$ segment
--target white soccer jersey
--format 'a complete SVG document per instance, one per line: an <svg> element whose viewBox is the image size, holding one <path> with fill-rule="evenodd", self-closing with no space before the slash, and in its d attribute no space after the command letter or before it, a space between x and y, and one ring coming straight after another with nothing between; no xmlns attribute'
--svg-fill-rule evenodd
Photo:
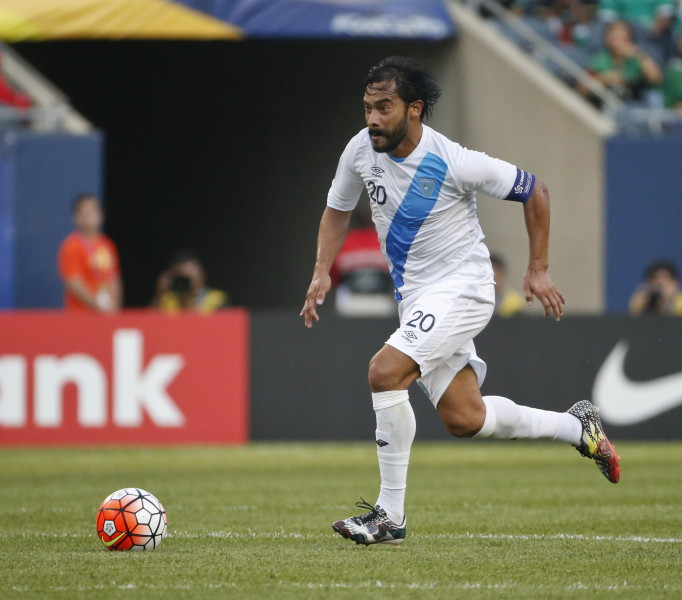
<svg viewBox="0 0 682 600"><path fill-rule="evenodd" d="M385 153L378 153L373 150L367 127L351 139L341 157L327 199L327 206L343 211L354 210L364 186L370 196L373 221L394 281L398 300L426 285L448 278L475 279L480 283L493 282L489 256L476 212L476 192L481 191L495 198L526 201L532 191L535 177L506 162L465 148L423 124L422 138L414 151L406 159L396 159Z"/></svg>

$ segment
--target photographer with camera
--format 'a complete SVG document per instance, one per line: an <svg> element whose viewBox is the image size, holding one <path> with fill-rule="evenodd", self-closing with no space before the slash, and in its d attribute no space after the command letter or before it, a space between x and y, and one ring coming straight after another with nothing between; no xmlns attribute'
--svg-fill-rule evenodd
<svg viewBox="0 0 682 600"><path fill-rule="evenodd" d="M667 260L660 260L650 264L645 271L645 280L637 289L630 299L629 312L633 315L661 315L678 316L682 315L682 293L679 288L678 272L675 264Z"/></svg>
<svg viewBox="0 0 682 600"><path fill-rule="evenodd" d="M195 253L189 251L184 251L174 255L169 264L169 268L160 275L157 281L157 287L152 306L169 313L176 313L184 311L193 311L201 313L210 313L229 305L229 299L227 293L207 286L205 270Z"/></svg>

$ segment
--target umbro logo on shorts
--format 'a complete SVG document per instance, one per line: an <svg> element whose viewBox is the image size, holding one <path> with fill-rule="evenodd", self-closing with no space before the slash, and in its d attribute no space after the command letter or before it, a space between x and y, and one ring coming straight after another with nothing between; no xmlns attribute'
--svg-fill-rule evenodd
<svg viewBox="0 0 682 600"><path fill-rule="evenodd" d="M372 166L371 169L375 176L376 175L381 175L379 174L386 172L381 168L376 166Z"/></svg>
<svg viewBox="0 0 682 600"><path fill-rule="evenodd" d="M377 446L382 447L389 445L389 443L381 439L377 439L376 442Z"/></svg>
<svg viewBox="0 0 682 600"><path fill-rule="evenodd" d="M417 336L413 331L409 330L403 330L403 334L401 337L405 340L410 343L412 343L412 340L417 340Z"/></svg>

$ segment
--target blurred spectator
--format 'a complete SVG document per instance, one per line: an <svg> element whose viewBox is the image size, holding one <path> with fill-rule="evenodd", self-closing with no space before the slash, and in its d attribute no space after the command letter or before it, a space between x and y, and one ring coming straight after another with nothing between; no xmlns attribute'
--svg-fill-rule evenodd
<svg viewBox="0 0 682 600"><path fill-rule="evenodd" d="M181 251L170 260L169 268L159 276L153 306L159 308L164 312L173 313L184 311L193 311L201 313L211 313L228 305L229 301L228 295L223 291L206 286L206 273L196 254L190 251Z"/></svg>
<svg viewBox="0 0 682 600"><path fill-rule="evenodd" d="M645 271L645 281L640 285L632 296L629 305L630 313L634 315L641 315L645 314L682 316L682 293L679 288L678 272L674 262L663 260L650 264Z"/></svg>
<svg viewBox="0 0 682 600"><path fill-rule="evenodd" d="M614 21L606 27L604 38L604 48L596 52L589 60L587 69L605 86L624 101L648 101L650 105L656 104L656 100L648 100L648 92L661 84L662 80L662 73L656 62L635 43L629 25L622 21ZM578 86L581 92L590 98L590 92L582 86Z"/></svg>
<svg viewBox="0 0 682 600"><path fill-rule="evenodd" d="M506 263L500 255L495 254L491 254L490 258L493 268L495 284L495 314L501 317L509 317L520 313L525 308L525 301L522 295L508 286L508 276Z"/></svg>
<svg viewBox="0 0 682 600"><path fill-rule="evenodd" d="M663 92L665 107L682 111L682 23L679 23L680 28L675 34L675 43L673 56L669 59L664 73Z"/></svg>
<svg viewBox="0 0 682 600"><path fill-rule="evenodd" d="M625 21L644 33L649 40L666 44L670 34L675 12L675 0L599 0L598 9L599 18L604 22L609 23L619 20Z"/></svg>
<svg viewBox="0 0 682 600"><path fill-rule="evenodd" d="M101 232L104 221L104 213L98 198L91 194L82 194L75 198L72 205L72 212L76 230L63 241L59 249L58 261L59 271L65 287L65 305L68 311L114 312L121 308L122 298L122 287L117 249L111 239Z"/></svg>
<svg viewBox="0 0 682 600"><path fill-rule="evenodd" d="M330 273L335 291L335 304L338 313L345 316L388 316L397 314L397 306L394 296L394 285L379 243L376 231L371 220L371 215L368 211L358 208L353 216L357 224L348 231L344 244L333 265Z"/></svg>
<svg viewBox="0 0 682 600"><path fill-rule="evenodd" d="M587 48L592 47L598 26L596 19L596 5L595 1L581 0L570 0L570 18L564 20L564 30L562 41L567 44Z"/></svg>
<svg viewBox="0 0 682 600"><path fill-rule="evenodd" d="M565 45L586 46L590 45L596 26L596 6L594 0L539 0L533 4L533 14L541 18L553 35L553 41Z"/></svg>

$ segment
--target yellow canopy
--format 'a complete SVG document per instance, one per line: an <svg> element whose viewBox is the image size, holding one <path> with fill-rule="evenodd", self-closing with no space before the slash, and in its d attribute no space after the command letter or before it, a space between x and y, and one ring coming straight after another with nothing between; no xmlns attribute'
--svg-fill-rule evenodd
<svg viewBox="0 0 682 600"><path fill-rule="evenodd" d="M0 39L7 42L70 39L239 39L244 36L241 29L180 4L167 0L0 0Z"/></svg>

